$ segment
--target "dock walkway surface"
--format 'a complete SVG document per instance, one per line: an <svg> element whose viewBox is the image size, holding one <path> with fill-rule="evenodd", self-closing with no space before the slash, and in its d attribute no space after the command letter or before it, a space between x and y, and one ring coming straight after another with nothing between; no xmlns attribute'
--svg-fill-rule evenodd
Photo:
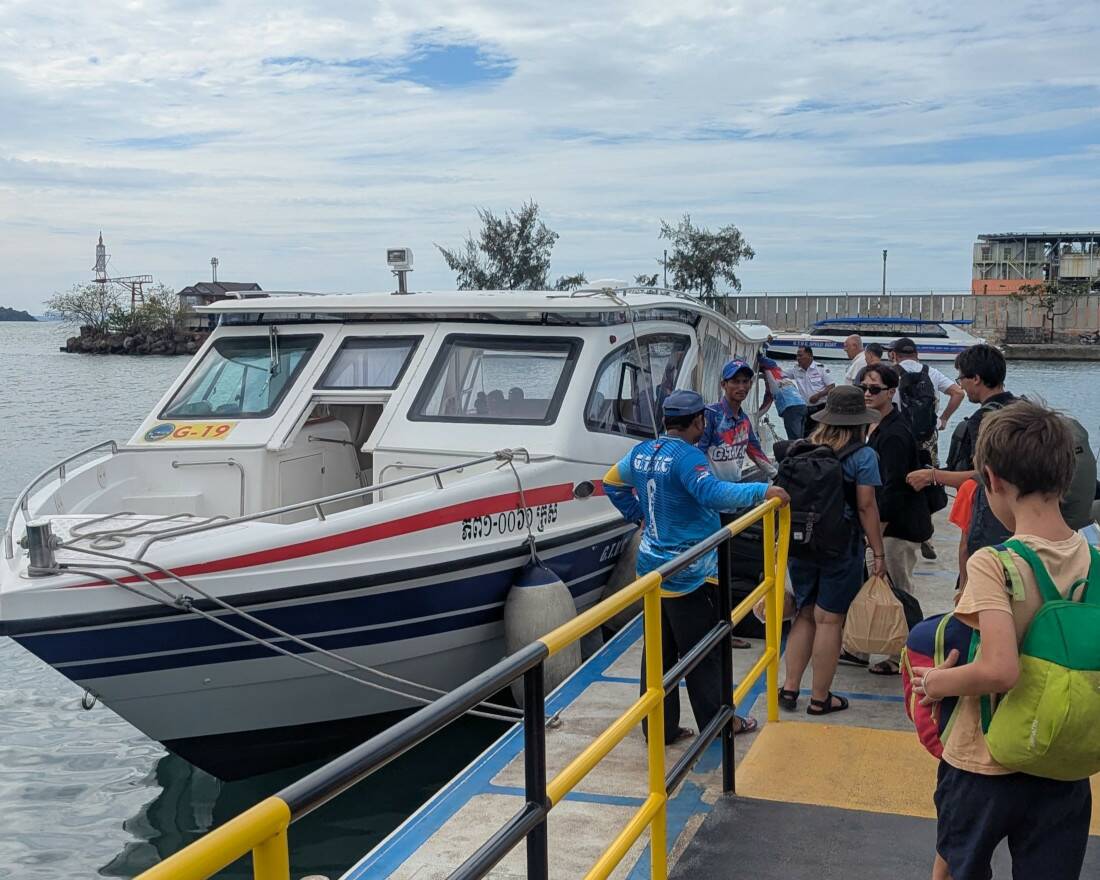
<svg viewBox="0 0 1100 880"><path fill-rule="evenodd" d="M767 724L763 678L737 711L754 715L762 724L757 734L736 737L736 795L722 795L719 742L713 743L667 804L672 880L718 877L923 880L930 877L935 845L934 788L937 762L922 748L903 710L899 677L870 675L866 669L841 665L832 690L851 699L851 709L819 719L806 715L808 672L797 712L781 712L779 723ZM518 726L502 737L344 876L345 880L433 880L447 876L524 804L523 734ZM550 877L583 878L647 796L646 748L639 729L614 749L548 816ZM638 618L610 641L548 699L547 714L560 713L561 725L547 730L547 773L551 778L613 721L636 697L639 689L641 622ZM955 577L957 532L940 515L936 517L938 561L918 561L915 591L927 615L950 609ZM645 834L610 876L643 880L651 874ZM492 878L526 877L526 852L521 844L492 871ZM763 649L763 640L752 640L752 649L734 651L735 677L750 668ZM1092 837L1083 876L1100 877L1100 839ZM994 877L1011 877L1005 846L994 861ZM1100 786L1094 777L1093 835L1100 835ZM682 724L694 726L685 688L681 684ZM680 743L666 749L666 769L686 747Z"/></svg>

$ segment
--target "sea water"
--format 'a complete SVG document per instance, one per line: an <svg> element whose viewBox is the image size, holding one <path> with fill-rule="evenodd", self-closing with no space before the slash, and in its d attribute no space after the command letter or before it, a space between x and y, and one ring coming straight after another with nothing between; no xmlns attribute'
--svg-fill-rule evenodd
<svg viewBox="0 0 1100 880"><path fill-rule="evenodd" d="M131 877L313 768L298 768L234 783L223 783L170 754L101 705L88 712L80 708L81 690L9 639L0 638L0 829L0 862L6 874L24 880L77 876ZM125 440L187 363L188 358L122 357L64 354L57 350L71 331L58 324L0 323L0 436L4 437L0 473L0 517L5 518L16 496L33 476L75 451L105 439ZM294 825L291 833L292 877L318 872L334 878L386 835L500 732L500 725L471 718L444 731L445 748L431 742L398 760L359 786ZM1040 398L1075 415L1100 441L1100 364L1012 362L1007 387ZM251 869L246 859L223 877L250 878ZM964 403L962 416L975 408Z"/></svg>

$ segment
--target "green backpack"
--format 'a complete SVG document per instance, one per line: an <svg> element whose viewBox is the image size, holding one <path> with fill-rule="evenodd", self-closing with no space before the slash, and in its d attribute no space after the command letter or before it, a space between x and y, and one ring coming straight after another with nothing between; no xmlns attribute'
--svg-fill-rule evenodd
<svg viewBox="0 0 1100 880"><path fill-rule="evenodd" d="M1029 564L1043 601L1028 629L1020 647L1020 676L1015 686L995 703L990 696L981 699L982 724L990 754L999 764L1011 770L1063 781L1080 780L1100 772L1100 552L1090 546L1091 560L1087 578L1074 582L1067 598L1063 598L1036 552L1022 541L1012 539L994 548L1004 568L1014 599L1023 599L1023 583L1009 549ZM976 653L978 638L972 639L971 660Z"/></svg>

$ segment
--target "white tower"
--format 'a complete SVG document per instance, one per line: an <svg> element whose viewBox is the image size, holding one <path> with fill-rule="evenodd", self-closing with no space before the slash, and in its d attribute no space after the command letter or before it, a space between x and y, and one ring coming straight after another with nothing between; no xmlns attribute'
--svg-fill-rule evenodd
<svg viewBox="0 0 1100 880"><path fill-rule="evenodd" d="M100 230L98 241L96 248L95 275L95 281L99 283L105 283L108 281L107 266L108 258L102 237L102 233Z"/></svg>

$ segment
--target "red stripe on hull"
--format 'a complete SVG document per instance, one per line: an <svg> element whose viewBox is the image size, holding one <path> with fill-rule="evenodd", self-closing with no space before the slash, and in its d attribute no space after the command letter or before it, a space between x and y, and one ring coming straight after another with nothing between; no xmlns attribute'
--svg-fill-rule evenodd
<svg viewBox="0 0 1100 880"><path fill-rule="evenodd" d="M511 492L420 513L338 534L207 562L188 565L173 570L182 577L221 572L301 558L409 534L457 522L466 519L519 509L522 505L520 492ZM523 499L528 507L573 501L573 482L524 490ZM109 586L107 582L90 582L71 586L75 588ZM602 481L593 481L596 495L604 495ZM141 578L129 576L118 579L124 583L141 582ZM160 580L168 576L160 572L150 572L149 577Z"/></svg>

